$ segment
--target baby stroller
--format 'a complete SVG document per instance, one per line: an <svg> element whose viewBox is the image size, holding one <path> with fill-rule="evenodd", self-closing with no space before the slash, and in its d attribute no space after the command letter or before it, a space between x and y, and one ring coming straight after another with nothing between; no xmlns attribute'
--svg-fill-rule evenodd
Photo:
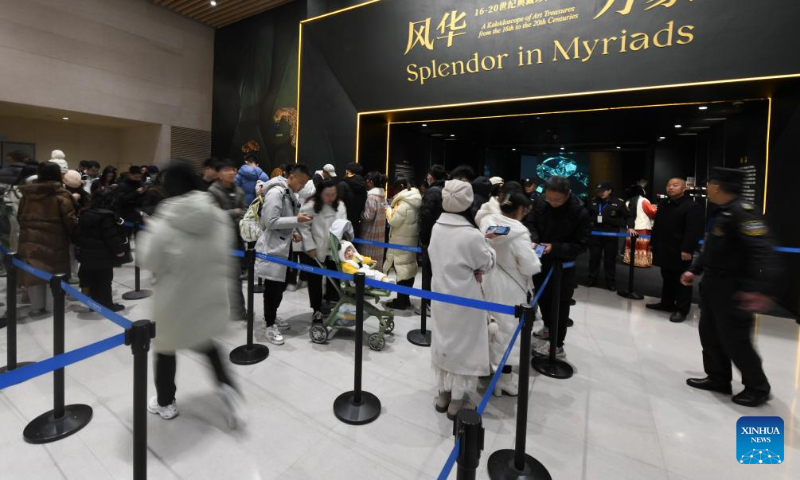
<svg viewBox="0 0 800 480"><path fill-rule="evenodd" d="M311 341L318 344L325 343L333 329L348 328L352 326L344 321L347 314L341 311L344 304L356 305L356 294L354 282L350 281L345 281L327 277L328 282L339 293L339 300L333 308L329 316L320 324L313 324L309 332ZM372 299L377 303L384 297L390 296L390 291L365 286L364 321L372 315L379 320L379 331L368 336L368 345L371 350L381 351L385 345L385 333L391 333L394 328L394 312L390 310L382 310L367 300ZM330 228L329 237L332 258L337 267L337 271L341 272L339 253L341 240L351 240L353 236L353 230L349 221L340 219L335 221ZM324 264L319 266L324 268Z"/></svg>

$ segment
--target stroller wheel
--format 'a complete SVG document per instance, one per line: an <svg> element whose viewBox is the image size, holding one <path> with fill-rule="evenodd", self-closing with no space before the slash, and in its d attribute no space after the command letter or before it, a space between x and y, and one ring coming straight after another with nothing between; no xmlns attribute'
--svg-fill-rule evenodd
<svg viewBox="0 0 800 480"><path fill-rule="evenodd" d="M377 333L372 333L368 338L368 344L371 350L379 351L383 349L385 345L385 340L381 334Z"/></svg>
<svg viewBox="0 0 800 480"><path fill-rule="evenodd" d="M394 330L395 326L394 320L391 318L387 318L385 324L385 330L384 328L385 333L390 333Z"/></svg>
<svg viewBox="0 0 800 480"><path fill-rule="evenodd" d="M328 335L328 331L326 327L321 324L313 324L309 331L309 335L312 342L319 344L323 344L327 341Z"/></svg>

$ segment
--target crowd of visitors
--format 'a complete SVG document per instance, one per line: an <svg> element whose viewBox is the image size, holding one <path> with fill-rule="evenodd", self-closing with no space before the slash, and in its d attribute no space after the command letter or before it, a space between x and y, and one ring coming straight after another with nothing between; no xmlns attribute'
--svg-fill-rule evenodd
<svg viewBox="0 0 800 480"><path fill-rule="evenodd" d="M664 284L661 301L646 307L669 312L674 323L685 320L691 304L690 270L702 233L702 207L686 195L686 183L677 177L667 182L667 198L654 206L646 197L645 185L638 183L627 190L627 202L613 195L612 184L599 183L594 198L585 203L573 193L569 178L552 176L539 186L535 178L518 182L478 176L466 165L448 172L435 164L417 189L409 178L395 178L387 195L387 179L381 172L364 173L360 164L350 163L340 178L332 164L312 173L304 164L279 165L267 176L254 154L247 154L240 169L229 159L207 159L198 175L187 163L175 162L166 168L132 166L120 176L116 168L85 160L72 171L63 152L55 150L50 161L38 163L22 154L11 153L0 173L4 202L1 242L18 251L22 260L46 272L71 274L84 292L114 312L125 308L112 299L114 268L133 261L129 242L138 235L140 265L159 279L153 318L160 324L155 344L157 394L147 408L166 419L176 416L175 351L188 348L205 354L211 362L233 426L243 421L240 398L211 339L225 328L224 318L246 319L242 282L246 265L230 256L230 250L250 247L263 254L348 273L365 272L371 278L412 288L421 266L422 289L509 305L526 304L544 284L547 272L559 262L571 262L589 249L589 287L596 284L602 259L606 287L614 291L620 240L610 235L628 234L625 258L638 266L660 265ZM518 318L433 301L431 359L440 391L434 408L453 418L460 408L474 408L478 378L496 370L518 324ZM320 323L339 298L329 279L305 273L259 257L255 274L264 285L263 308L267 342L284 345L283 332L292 326L278 315L285 291L307 286L312 323ZM560 297L553 298L552 289L543 289L539 304L544 326L533 334L540 340L534 354L550 355L550 335L556 335L556 356L563 359L575 284L575 268L565 268L560 275ZM21 285L34 317L53 311L49 287L32 275L22 274ZM518 395L518 354L511 354L493 394ZM356 238L368 241L354 246L343 237L339 251L332 251L330 233L334 224L349 221ZM706 361L714 389L730 380L723 367ZM398 311L413 308L408 295L399 294L385 306ZM769 392L765 377L754 368L753 392ZM421 248L421 255L376 244L384 242ZM558 319L551 318L551 305L559 301ZM636 237L652 234L650 242ZM713 337L710 326L704 340Z"/></svg>

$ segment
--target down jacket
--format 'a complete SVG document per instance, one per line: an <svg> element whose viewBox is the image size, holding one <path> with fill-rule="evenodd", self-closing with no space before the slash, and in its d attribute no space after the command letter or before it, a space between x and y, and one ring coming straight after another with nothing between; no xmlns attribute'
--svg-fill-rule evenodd
<svg viewBox="0 0 800 480"><path fill-rule="evenodd" d="M257 181L261 180L264 182L268 182L269 178L266 173L265 174L261 168L247 165L243 165L239 170L233 182L240 187L244 192L246 205L250 205L255 198Z"/></svg>
<svg viewBox="0 0 800 480"><path fill-rule="evenodd" d="M212 338L223 333L228 323L229 310L228 283L235 258L230 255L233 234L228 216L218 208L212 195L206 192L194 191L187 194L167 199L160 203L147 225L137 236L137 260L142 268L152 271L158 278L158 287L154 292L151 315L157 326L157 335L153 342L154 350L161 353L170 353L180 349L203 349Z"/></svg>
<svg viewBox="0 0 800 480"><path fill-rule="evenodd" d="M109 210L88 208L82 211L78 220L78 226L74 236L77 249L77 258L81 264L81 268L89 270L109 269L120 265L127 241L126 235L121 227L122 221L115 213Z"/></svg>
<svg viewBox="0 0 800 480"><path fill-rule="evenodd" d="M20 259L38 269L51 273L70 273L70 239L77 223L71 195L57 182L46 182L20 186L21 197L18 214L20 228L19 251ZM46 282L24 272L21 277L24 286L40 285Z"/></svg>
<svg viewBox="0 0 800 480"><path fill-rule="evenodd" d="M347 215L345 206L343 202L338 202L338 206L335 210L332 205L324 205L319 213L314 212L314 207L315 203L313 199L307 202L301 207L300 212L309 215L313 220L300 225L299 230L303 238L303 245L304 251L308 252L312 250L316 250L316 259L323 263L330 254L330 249L329 230L334 221L338 219L347 219Z"/></svg>
<svg viewBox="0 0 800 480"><path fill-rule="evenodd" d="M419 242L420 220L420 212L422 204L422 197L418 189L413 188L402 191L395 195L390 206L387 210L386 217L390 226L389 243L417 247ZM382 271L387 274L393 267L397 273L397 280L406 280L415 277L418 271L417 258L416 253L398 250L388 249Z"/></svg>
<svg viewBox="0 0 800 480"><path fill-rule="evenodd" d="M256 244L257 252L285 259L289 257L294 231L300 227L297 217L300 207L296 196L288 186L287 179L281 176L275 176L263 187L264 195L264 203L261 210L260 223L263 231ZM256 259L256 273L258 277L279 282L286 282L286 267L276 263Z"/></svg>

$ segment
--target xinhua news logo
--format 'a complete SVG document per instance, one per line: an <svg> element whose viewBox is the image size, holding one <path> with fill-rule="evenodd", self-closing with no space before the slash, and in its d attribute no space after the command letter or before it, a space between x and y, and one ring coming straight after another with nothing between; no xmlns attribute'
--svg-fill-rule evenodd
<svg viewBox="0 0 800 480"><path fill-rule="evenodd" d="M784 423L782 418L774 416L759 417L755 416L748 416L739 418L737 425L737 461L741 464L753 464L757 465L772 464L781 464L784 460Z"/></svg>

